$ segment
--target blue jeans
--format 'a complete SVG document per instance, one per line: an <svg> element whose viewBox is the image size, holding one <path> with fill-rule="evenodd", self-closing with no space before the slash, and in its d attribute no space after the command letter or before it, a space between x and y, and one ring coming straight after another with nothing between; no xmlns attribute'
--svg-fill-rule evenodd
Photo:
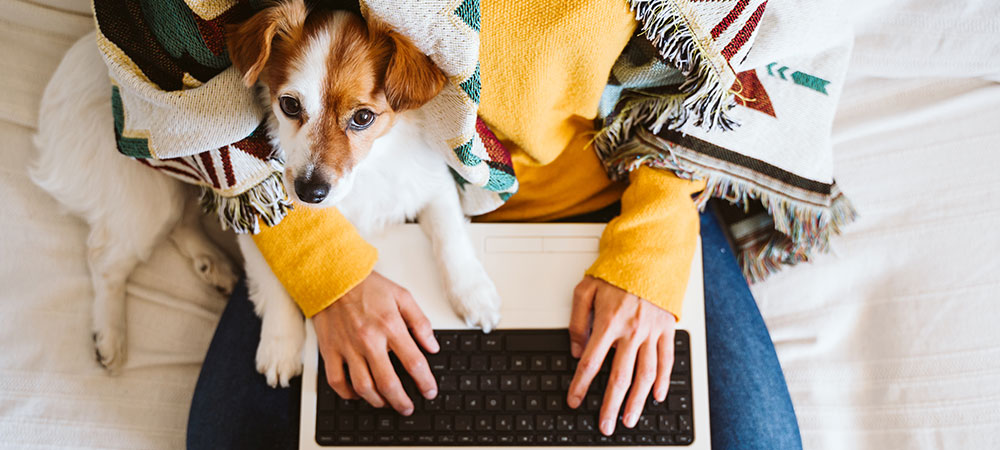
<svg viewBox="0 0 1000 450"><path fill-rule="evenodd" d="M768 332L717 218L710 210L700 216L703 253L711 426L713 449L769 450L802 449L795 415L782 372ZM260 331L260 323L247 296L245 283L241 282L234 292L222 316L204 363L194 394L189 418L187 439L188 449L296 449L298 444L299 399L301 378L294 379L289 389L274 389L267 386L263 377L256 372L254 359Z"/></svg>

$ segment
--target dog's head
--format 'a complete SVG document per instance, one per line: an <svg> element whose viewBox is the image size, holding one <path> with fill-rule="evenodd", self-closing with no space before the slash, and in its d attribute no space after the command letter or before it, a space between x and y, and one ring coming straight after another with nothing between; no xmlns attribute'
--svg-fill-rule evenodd
<svg viewBox="0 0 1000 450"><path fill-rule="evenodd" d="M228 28L227 43L230 57L248 87L258 83L263 86L272 114L270 128L286 158L285 182L288 192L301 202L318 206L331 206L347 195L353 185L354 169L368 154L374 141L388 132L394 124L396 114L409 109L418 108L438 94L446 81L445 75L405 37L378 23L367 23L355 14L343 11L309 11L302 0L286 0L262 10L244 23Z"/></svg>

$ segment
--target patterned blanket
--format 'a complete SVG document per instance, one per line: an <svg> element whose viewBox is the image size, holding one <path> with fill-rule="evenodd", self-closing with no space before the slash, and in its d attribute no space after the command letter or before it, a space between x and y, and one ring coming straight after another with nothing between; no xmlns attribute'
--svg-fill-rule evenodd
<svg viewBox="0 0 1000 450"><path fill-rule="evenodd" d="M708 187L697 202L720 196L746 213L735 217L731 226L748 279L759 280L783 265L806 260L812 252L826 250L829 238L854 218L854 211L833 180L830 130L850 50L850 36L837 26L831 7L785 3L768 5L766 0L626 0L641 26L613 68L601 105L595 148L613 178L625 179L627 172L643 164L670 170L683 178L706 179ZM242 232L258 232L258 221L276 225L290 208L281 180L282 160L269 145L262 124L264 113L229 62L225 49L224 25L248 18L260 5L242 0L94 0L99 45L110 68L116 134L120 152L187 182L203 186L203 204L217 213L223 226ZM337 5L381 20L408 37L450 77L444 91L425 107L434 118L430 132L452 168L466 213L474 216L497 208L518 189L508 152L477 116L480 88L478 59L480 11L478 0L426 0L402 3L395 0L361 0Z"/></svg>

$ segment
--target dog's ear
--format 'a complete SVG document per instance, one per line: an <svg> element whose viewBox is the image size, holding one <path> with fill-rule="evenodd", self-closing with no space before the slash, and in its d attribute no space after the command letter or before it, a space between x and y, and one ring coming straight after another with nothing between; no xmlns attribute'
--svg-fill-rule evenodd
<svg viewBox="0 0 1000 450"><path fill-rule="evenodd" d="M303 0L283 0L263 9L241 24L228 26L226 43L231 61L243 75L244 84L249 87L256 83L268 60L275 40L294 39L302 32L308 10Z"/></svg>
<svg viewBox="0 0 1000 450"><path fill-rule="evenodd" d="M444 73L406 37L389 29L385 25L375 24L372 30L373 34L384 39L389 46L390 54L384 78L384 91L391 108L396 111L418 108L436 96L442 89L447 79Z"/></svg>

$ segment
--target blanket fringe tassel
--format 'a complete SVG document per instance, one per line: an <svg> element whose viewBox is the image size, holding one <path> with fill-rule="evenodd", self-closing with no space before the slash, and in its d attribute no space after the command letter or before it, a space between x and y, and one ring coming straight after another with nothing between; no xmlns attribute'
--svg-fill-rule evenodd
<svg viewBox="0 0 1000 450"><path fill-rule="evenodd" d="M677 94L662 95L634 90L624 93L613 119L596 135L594 146L603 160L609 158L621 143L626 142L631 136L630 130L635 126L644 126L657 134L664 126L672 130L679 129L690 121L693 125L707 129L718 128L729 131L740 125L726 113L735 105L734 95L729 86L723 86L720 77L704 59L686 20L673 2L666 0L630 0L629 4L641 26L641 30L667 63L681 72L686 81L679 86Z"/></svg>
<svg viewBox="0 0 1000 450"><path fill-rule="evenodd" d="M745 276L752 283L762 281L785 266L807 261L816 252L828 253L830 237L841 233L845 226L856 219L857 213L848 198L840 192L836 184L832 186L831 196L833 200L829 206L817 206L783 195L765 191L746 181L712 169L682 161L669 149L653 148L631 141L621 147L613 160L607 162L609 170L618 173L627 173L643 165L672 171L681 178L695 180L706 180L706 189L694 199L699 210L703 210L709 199L716 197L741 207L746 211L753 201L758 201L766 207L772 231L763 245L750 243L737 249L737 258Z"/></svg>
<svg viewBox="0 0 1000 450"><path fill-rule="evenodd" d="M206 212L213 212L217 214L223 229L233 229L236 233L245 234L256 234L260 232L259 223L261 219L269 227L277 225L287 214L292 205L288 199L285 191L281 172L274 172L250 189L236 196L230 197L221 196L213 190L207 187L202 187L201 198L202 209Z"/></svg>

